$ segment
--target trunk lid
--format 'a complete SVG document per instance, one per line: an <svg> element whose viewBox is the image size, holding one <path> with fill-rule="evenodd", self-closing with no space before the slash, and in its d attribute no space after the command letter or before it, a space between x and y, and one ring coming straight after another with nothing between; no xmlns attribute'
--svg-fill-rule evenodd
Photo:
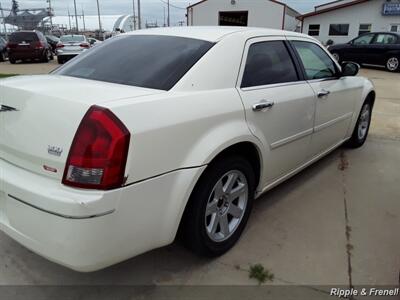
<svg viewBox="0 0 400 300"><path fill-rule="evenodd" d="M64 45L64 49L67 50L72 51L76 51L84 49L84 48L80 46L83 42L67 42L62 45Z"/></svg>
<svg viewBox="0 0 400 300"><path fill-rule="evenodd" d="M164 92L163 91L122 85L63 76L53 75L41 75L37 76L23 76L0 80L0 104L2 108L0 112L0 158L20 167L42 175L61 179L64 171L65 164L73 138L82 119L90 106L126 98L133 98Z"/></svg>

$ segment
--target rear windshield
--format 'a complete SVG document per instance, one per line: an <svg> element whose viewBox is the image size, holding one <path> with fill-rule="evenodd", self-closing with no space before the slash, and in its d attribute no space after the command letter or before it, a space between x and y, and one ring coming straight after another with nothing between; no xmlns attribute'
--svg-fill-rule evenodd
<svg viewBox="0 0 400 300"><path fill-rule="evenodd" d="M15 32L13 33L12 33L9 39L10 42L25 42L29 43L32 42L39 41L39 39L36 33L32 32Z"/></svg>
<svg viewBox="0 0 400 300"><path fill-rule="evenodd" d="M82 54L72 61L53 73L55 74L122 84L164 90L170 90L185 74L213 45L213 43L201 40L178 37L150 35L123 35L111 39L101 44Z"/></svg>
<svg viewBox="0 0 400 300"><path fill-rule="evenodd" d="M78 35L74 35L70 36L61 36L60 41L63 42L81 42L85 40L84 36Z"/></svg>

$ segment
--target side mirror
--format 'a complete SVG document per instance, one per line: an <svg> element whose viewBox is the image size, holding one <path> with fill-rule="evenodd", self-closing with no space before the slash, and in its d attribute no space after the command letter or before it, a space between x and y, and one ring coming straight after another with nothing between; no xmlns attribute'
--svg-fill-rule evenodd
<svg viewBox="0 0 400 300"><path fill-rule="evenodd" d="M343 77L348 76L356 76L358 73L360 69L360 67L357 63L351 62L344 62L341 64L342 70L342 75Z"/></svg>

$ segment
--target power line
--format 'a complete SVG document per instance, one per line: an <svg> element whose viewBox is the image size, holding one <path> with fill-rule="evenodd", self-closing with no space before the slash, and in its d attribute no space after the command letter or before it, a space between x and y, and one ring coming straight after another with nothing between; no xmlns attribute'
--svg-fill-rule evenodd
<svg viewBox="0 0 400 300"><path fill-rule="evenodd" d="M158 0L165 4L170 6L171 7L178 9L185 10L187 9L182 7L181 7L171 4L170 4L167 2L163 0Z"/></svg>

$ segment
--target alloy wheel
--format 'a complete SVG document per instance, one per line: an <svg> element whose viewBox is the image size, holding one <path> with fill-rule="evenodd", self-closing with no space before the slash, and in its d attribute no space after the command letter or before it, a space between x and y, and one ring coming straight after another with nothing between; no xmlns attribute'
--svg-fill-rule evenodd
<svg viewBox="0 0 400 300"><path fill-rule="evenodd" d="M391 71L396 71L399 67L400 62L398 58L396 57L391 57L393 58L389 58L387 62L387 69Z"/></svg>
<svg viewBox="0 0 400 300"><path fill-rule="evenodd" d="M370 110L370 106L369 104L365 104L362 110L360 117L358 129L358 138L361 140L363 140L367 134L371 116Z"/></svg>
<svg viewBox="0 0 400 300"><path fill-rule="evenodd" d="M210 239L216 242L221 242L226 240L235 232L242 220L245 213L248 200L248 183L244 174L237 170L232 170L225 174L218 180L211 193L208 199L205 215L205 223L206 231Z"/></svg>

